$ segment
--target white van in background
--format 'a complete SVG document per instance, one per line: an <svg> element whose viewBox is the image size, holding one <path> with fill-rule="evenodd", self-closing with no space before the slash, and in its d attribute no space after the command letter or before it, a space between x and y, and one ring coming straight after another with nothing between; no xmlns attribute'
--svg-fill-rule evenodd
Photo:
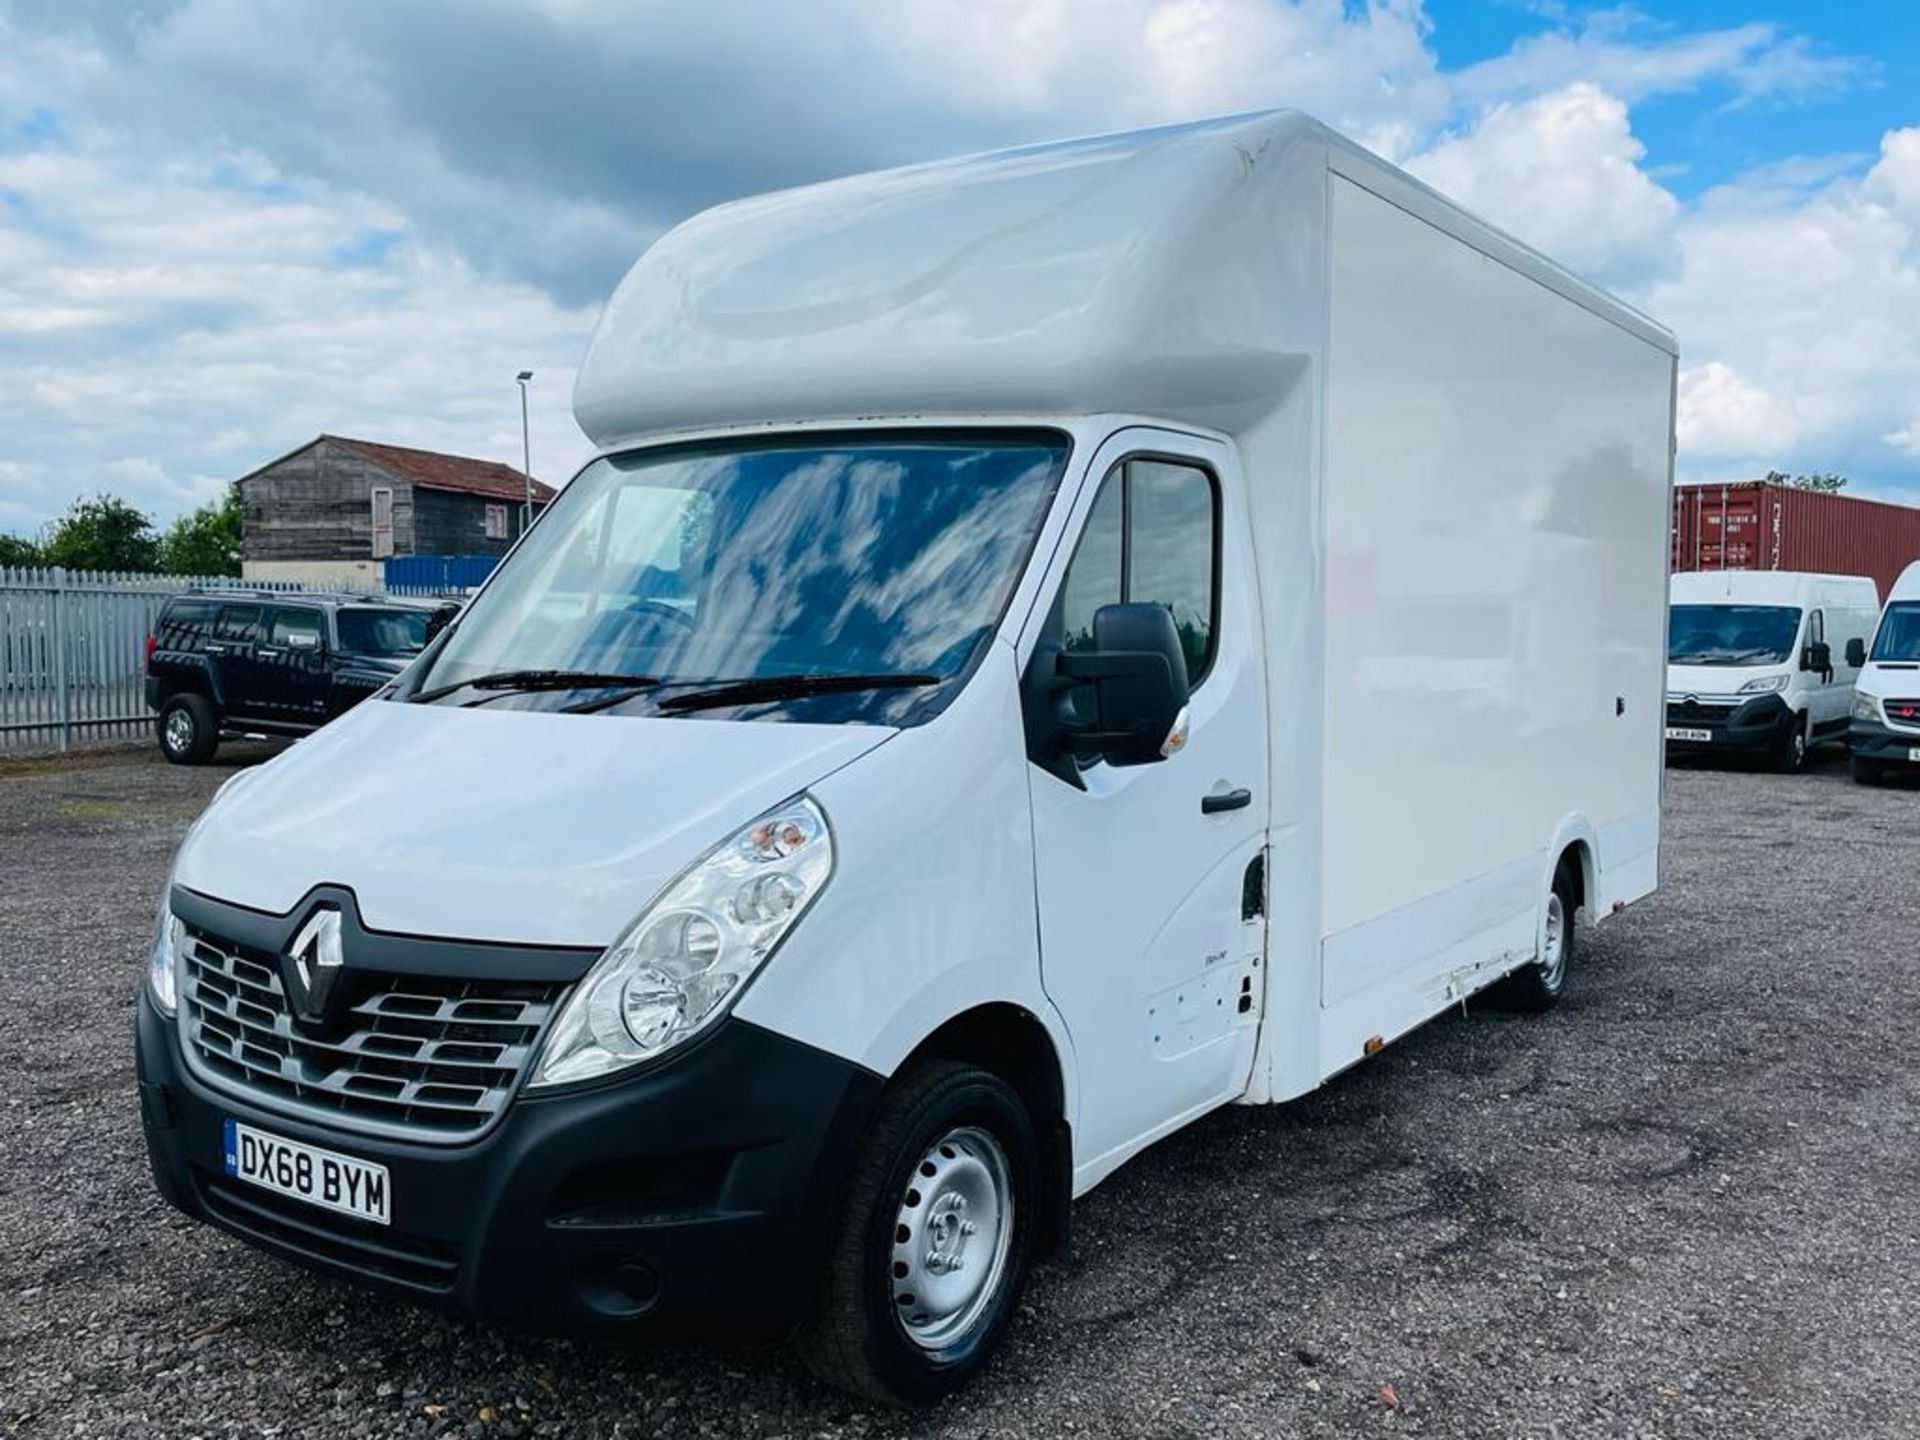
<svg viewBox="0 0 1920 1440"><path fill-rule="evenodd" d="M1920 774L1920 560L1914 561L1896 580L1869 650L1855 652L1849 659L1861 667L1856 681L1850 736L1855 780L1872 785L1892 774Z"/></svg>
<svg viewBox="0 0 1920 1440"><path fill-rule="evenodd" d="M1800 771L1812 746L1846 740L1861 649L1878 619L1878 591L1870 578L1790 572L1729 570L1675 574L1671 577L1665 736L1669 752L1765 758L1781 771Z"/></svg>
<svg viewBox="0 0 1920 1440"><path fill-rule="evenodd" d="M718 207L659 239L612 296L578 373L574 411L599 451L408 674L318 734L227 784L184 842L164 897L137 1029L142 1118L159 1189L175 1206L267 1250L376 1289L534 1328L622 1336L790 1334L826 1378L871 1397L926 1401L966 1380L1013 1320L1032 1256L1063 1237L1069 1204L1154 1141L1222 1105L1289 1100L1489 986L1523 1009L1558 1000L1583 930L1653 891L1659 876L1663 631L1676 342L1669 333L1304 116L1272 113L1019 150L837 181Z"/></svg>

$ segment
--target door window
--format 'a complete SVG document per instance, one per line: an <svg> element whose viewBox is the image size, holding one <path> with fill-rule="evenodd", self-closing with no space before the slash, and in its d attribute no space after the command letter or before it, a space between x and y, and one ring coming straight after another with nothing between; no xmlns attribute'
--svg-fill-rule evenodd
<svg viewBox="0 0 1920 1440"><path fill-rule="evenodd" d="M259 606L239 606L229 605L221 609L217 630L218 638L229 641L249 641L256 637L262 610Z"/></svg>
<svg viewBox="0 0 1920 1440"><path fill-rule="evenodd" d="M269 630L269 644L297 650L317 650L321 642L320 617L316 612L300 609L278 608L273 612Z"/></svg>
<svg viewBox="0 0 1920 1440"><path fill-rule="evenodd" d="M1104 479L1061 589L1059 617L1063 641L1068 650L1091 647L1093 613L1102 605L1119 602L1152 602L1166 606L1172 614L1183 646L1191 687L1197 688L1212 664L1218 597L1218 497L1212 475L1197 466L1159 459L1136 458L1118 464Z"/></svg>
<svg viewBox="0 0 1920 1440"><path fill-rule="evenodd" d="M1815 609L1810 612L1808 620L1808 644L1823 643L1825 639L1824 624L1824 612L1819 609Z"/></svg>

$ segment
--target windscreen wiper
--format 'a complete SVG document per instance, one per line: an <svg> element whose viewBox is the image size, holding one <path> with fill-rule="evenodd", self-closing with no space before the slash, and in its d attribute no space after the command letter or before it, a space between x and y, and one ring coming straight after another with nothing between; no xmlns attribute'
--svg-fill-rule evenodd
<svg viewBox="0 0 1920 1440"><path fill-rule="evenodd" d="M923 673L836 673L829 672L745 677L730 682L715 682L707 688L666 695L655 702L661 712L678 712L789 699L830 693L939 685L944 677Z"/></svg>
<svg viewBox="0 0 1920 1440"><path fill-rule="evenodd" d="M659 677L635 674L553 669L520 669L485 674L418 692L410 697L411 703L428 703L465 689L472 689L527 693L546 690L623 687L644 687L660 683Z"/></svg>

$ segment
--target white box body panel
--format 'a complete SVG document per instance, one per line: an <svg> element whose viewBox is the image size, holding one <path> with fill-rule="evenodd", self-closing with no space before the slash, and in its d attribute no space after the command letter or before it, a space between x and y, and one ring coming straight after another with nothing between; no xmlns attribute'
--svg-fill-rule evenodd
<svg viewBox="0 0 1920 1440"><path fill-rule="evenodd" d="M1568 821L1614 839L1596 859L1604 870L1636 860L1657 845L1672 356L1343 176L1331 178L1331 307L1325 476L1326 646L1322 919L1325 1005L1330 1009L1449 949L1463 935L1512 928L1528 944L1542 850ZM1367 927L1425 900L1479 885L1477 899L1452 898L1453 924L1397 927L1390 944L1368 943Z"/></svg>

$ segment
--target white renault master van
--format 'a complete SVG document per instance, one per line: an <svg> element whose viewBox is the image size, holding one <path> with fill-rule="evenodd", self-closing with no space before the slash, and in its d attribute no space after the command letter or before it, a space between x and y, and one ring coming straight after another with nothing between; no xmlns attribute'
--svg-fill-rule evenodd
<svg viewBox="0 0 1920 1440"><path fill-rule="evenodd" d="M157 1183L172 1204L276 1254L393 1293L541 1329L621 1335L793 1333L823 1376L890 1401L935 1397L979 1367L1010 1321L1033 1255L1065 1237L1069 1203L1153 1141L1224 1104L1286 1101L1487 987L1530 1009L1562 994L1579 929L1650 893L1658 878L1665 569L1675 349L1671 335L1306 118L1277 113L1075 142L860 177L721 206L659 240L613 295L579 372L575 414L599 448L465 611L392 688L223 789L184 842L164 896L137 1028L142 1113Z"/></svg>
<svg viewBox="0 0 1920 1440"><path fill-rule="evenodd" d="M1920 773L1920 559L1907 566L1895 582L1869 648L1850 645L1848 662L1860 668L1855 684L1850 740L1854 779L1862 784L1875 784L1890 775Z"/></svg>
<svg viewBox="0 0 1920 1440"><path fill-rule="evenodd" d="M1846 741L1862 647L1879 617L1878 589L1871 578L1789 572L1732 570L1675 574L1671 580L1665 737L1670 752L1766 759L1781 771L1798 772L1815 744Z"/></svg>

